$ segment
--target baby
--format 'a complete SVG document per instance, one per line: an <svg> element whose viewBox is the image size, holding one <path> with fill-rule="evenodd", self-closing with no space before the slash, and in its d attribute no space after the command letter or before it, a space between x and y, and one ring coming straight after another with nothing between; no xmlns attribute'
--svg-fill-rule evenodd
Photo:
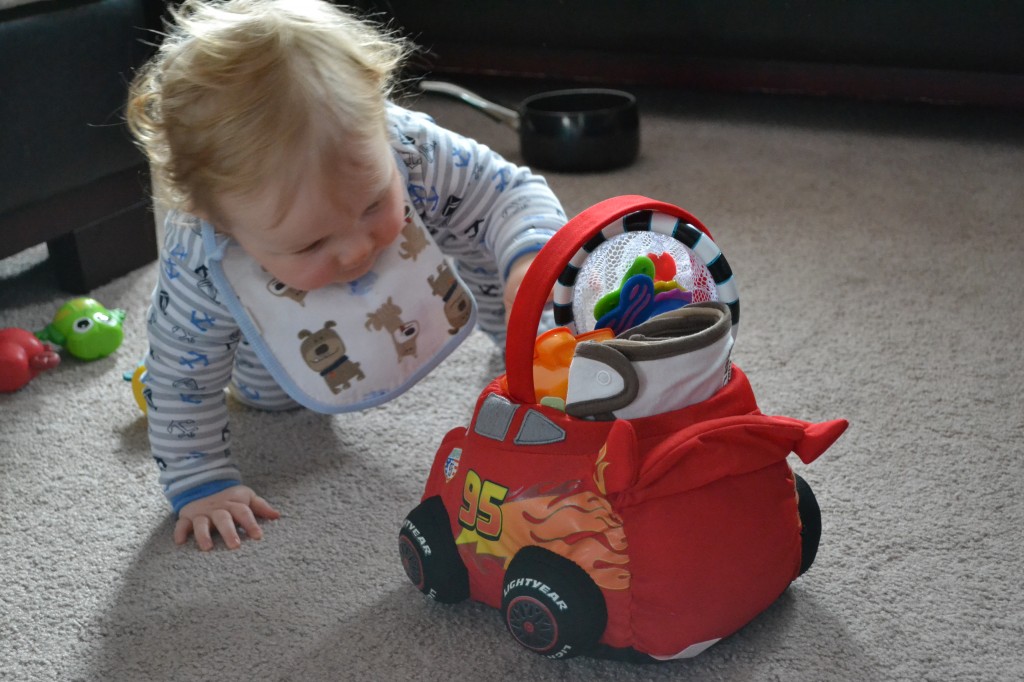
<svg viewBox="0 0 1024 682"><path fill-rule="evenodd" d="M429 117L401 108L388 99L408 47L404 41L322 0L187 0L174 11L160 50L132 82L127 113L129 127L151 163L155 184L169 208L148 326L150 348L145 367L150 441L163 489L178 518L173 539L183 545L193 533L200 550L211 550L216 532L230 549L240 547L239 527L254 540L263 536L257 518L278 518L279 511L243 483L230 446L225 387L241 402L264 409L288 409L298 403L273 379L210 279L210 257L202 232L212 229L219 241L230 239L283 290L310 292L363 279L402 234L409 205L476 298L479 326L499 343L504 339L506 314L534 255L565 221L565 214L544 179L501 158L487 147L435 125ZM364 326L365 319L337 319L337 332Z"/></svg>

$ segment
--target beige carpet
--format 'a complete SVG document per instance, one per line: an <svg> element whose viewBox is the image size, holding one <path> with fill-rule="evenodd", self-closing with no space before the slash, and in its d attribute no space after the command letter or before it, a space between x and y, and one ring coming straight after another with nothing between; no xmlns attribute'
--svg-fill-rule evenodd
<svg viewBox="0 0 1024 682"><path fill-rule="evenodd" d="M416 503L435 447L445 430L467 420L479 389L502 368L500 354L477 334L427 380L390 405L353 416L266 414L234 408L232 429L245 478L284 511L284 519L265 525L265 541L205 554L171 544L172 520L156 482L143 423L121 378L145 350L142 316L155 273L146 268L93 292L105 305L128 309L127 339L117 355L87 365L70 359L17 394L0 396L0 680L669 680L1018 680L1024 678L1024 463L1024 361L1024 127L1018 114L828 101L642 92L643 149L635 166L610 174L548 177L572 214L613 194L639 193L683 205L709 225L739 279L743 312L735 360L748 373L764 411L809 419L849 418L852 428L820 461L797 470L812 484L823 510L823 540L815 565L755 622L692 660L646 667L586 659L553 663L522 650L510 640L496 612L471 602L447 608L427 601L408 584L397 556L396 535L402 517ZM39 328L64 299L39 247L0 263L0 326ZM514 134L458 103L432 98L422 104L444 124L476 136L514 158L518 152ZM514 103L530 89L500 91L484 83L483 92Z"/></svg>

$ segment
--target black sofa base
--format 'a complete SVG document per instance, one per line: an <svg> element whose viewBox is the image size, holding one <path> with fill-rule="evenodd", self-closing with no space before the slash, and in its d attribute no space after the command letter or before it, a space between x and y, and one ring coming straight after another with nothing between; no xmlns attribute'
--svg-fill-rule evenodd
<svg viewBox="0 0 1024 682"><path fill-rule="evenodd" d="M393 20L393 24L423 48L413 69L436 77L444 74L543 78L614 85L642 85L688 89L830 96L949 104L1024 107L1024 42L1019 37L1024 21L1024 3L1001 0L997 2L891 0L870 2L795 0L768 2L749 0L675 2L603 0L494 0L482 4L453 0L351 0L370 15Z"/></svg>
<svg viewBox="0 0 1024 682"><path fill-rule="evenodd" d="M82 294L155 260L157 253L156 235L146 167L142 165L97 180L87 185L5 215L0 220L0 231L5 237L0 248L0 257L11 255L43 241L47 244L59 286L70 293Z"/></svg>
<svg viewBox="0 0 1024 682"><path fill-rule="evenodd" d="M0 195L0 259L47 242L60 286L70 292L84 293L149 262L157 256L154 221L149 206L149 184L143 155L136 149L124 125L122 112L131 75L152 51L153 33L165 8L165 0L45 0L0 10Z"/></svg>

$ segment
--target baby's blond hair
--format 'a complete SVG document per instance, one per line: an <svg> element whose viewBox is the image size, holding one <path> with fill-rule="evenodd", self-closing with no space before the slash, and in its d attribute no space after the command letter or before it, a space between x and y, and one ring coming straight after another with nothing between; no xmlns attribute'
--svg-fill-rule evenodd
<svg viewBox="0 0 1024 682"><path fill-rule="evenodd" d="M373 24L353 16L323 0L185 0L173 14L157 55L133 78L126 113L129 128L149 160L160 199L172 207L217 214L217 197L226 193L243 194L260 189L272 176L294 174L300 163L325 163L343 151L378 139L383 131L386 101L408 48L407 42Z"/></svg>

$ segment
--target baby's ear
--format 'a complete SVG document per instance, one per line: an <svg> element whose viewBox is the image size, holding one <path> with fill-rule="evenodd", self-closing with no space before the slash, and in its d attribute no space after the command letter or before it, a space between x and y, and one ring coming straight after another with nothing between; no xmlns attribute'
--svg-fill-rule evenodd
<svg viewBox="0 0 1024 682"><path fill-rule="evenodd" d="M312 333L307 330L304 329L300 331L299 330L298 337L300 340L304 339L311 335L311 334Z"/></svg>
<svg viewBox="0 0 1024 682"><path fill-rule="evenodd" d="M324 327L325 329L329 329L335 327L336 323L332 320L329 320L325 322Z"/></svg>

